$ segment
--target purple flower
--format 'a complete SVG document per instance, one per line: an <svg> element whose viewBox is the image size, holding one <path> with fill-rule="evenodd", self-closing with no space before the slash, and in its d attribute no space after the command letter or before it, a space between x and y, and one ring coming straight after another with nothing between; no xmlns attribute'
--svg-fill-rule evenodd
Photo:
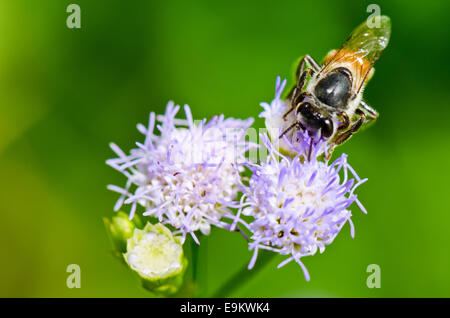
<svg viewBox="0 0 450 318"><path fill-rule="evenodd" d="M119 210L123 204L131 205L130 218L133 218L138 205L144 207L143 216L155 216L164 224L169 224L175 229L173 234L182 234L183 242L188 232L198 242L195 231L199 230L204 234L209 234L211 225L229 228L229 224L223 222L222 217L233 217L229 208L237 205L236 199L239 189L239 173L244 168L238 164L245 160L244 155L250 145L245 142L245 131L252 124L253 119L239 120L222 116L215 117L208 122L204 120L194 123L189 107L184 105L186 119L174 118L180 108L170 101L164 115L156 117L154 113L150 114L149 127L138 124L138 130L145 135L144 143L136 142L137 148L131 150L129 155L125 154L116 144L110 144L118 158L108 160L107 164L124 174L128 179L124 188L111 185L107 187L111 190L120 193L121 195L114 209ZM154 133L155 124L159 134Z"/></svg>
<svg viewBox="0 0 450 318"><path fill-rule="evenodd" d="M296 131L290 138L284 137L283 153L296 154L292 157L279 153L280 147L269 140L267 135L261 136L269 153L267 159L260 164L247 165L253 173L247 185L242 184L242 204L232 225L243 223L251 232L249 247L254 253L248 268L254 267L259 249L265 249L288 256L278 267L279 268L292 261L296 262L302 267L306 281L310 279L307 269L301 261L302 257L315 254L319 250L321 254L327 245L331 244L344 225L348 222L350 226L351 236L354 237L354 228L349 207L355 202L365 214L366 212L355 193L356 188L368 179L360 179L347 160L347 155L343 154L331 164L324 158L329 147L324 141L311 138L307 132ZM278 77L277 84L276 99L270 104L262 104L265 110L261 115L268 121L282 113L286 105L280 98L285 82L281 83ZM240 214L250 217L251 221L245 223ZM269 131L277 128L267 127Z"/></svg>

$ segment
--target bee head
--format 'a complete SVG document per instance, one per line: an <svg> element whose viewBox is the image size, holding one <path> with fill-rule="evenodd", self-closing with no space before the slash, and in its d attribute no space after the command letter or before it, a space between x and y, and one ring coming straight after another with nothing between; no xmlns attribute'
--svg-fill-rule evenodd
<svg viewBox="0 0 450 318"><path fill-rule="evenodd" d="M297 111L297 115L303 123L308 131L314 132L321 131L321 136L325 138L329 138L333 134L334 128L333 122L331 118L329 118L321 113L318 109L309 102L303 102L298 106Z"/></svg>

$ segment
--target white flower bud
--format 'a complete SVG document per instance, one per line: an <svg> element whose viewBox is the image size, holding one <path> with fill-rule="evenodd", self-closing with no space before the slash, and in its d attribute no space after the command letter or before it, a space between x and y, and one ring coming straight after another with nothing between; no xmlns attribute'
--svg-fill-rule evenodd
<svg viewBox="0 0 450 318"><path fill-rule="evenodd" d="M173 236L169 229L159 223L155 225L148 223L143 230L135 229L132 237L127 240L127 251L124 255L125 260L132 270L134 270L140 277L145 288L156 293L172 294L177 291L182 282L183 274L187 264L187 260L184 256L182 246L179 238Z"/></svg>

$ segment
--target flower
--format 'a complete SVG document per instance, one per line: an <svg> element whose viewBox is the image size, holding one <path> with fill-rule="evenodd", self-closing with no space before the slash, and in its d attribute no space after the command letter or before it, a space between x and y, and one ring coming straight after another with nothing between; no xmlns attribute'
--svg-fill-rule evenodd
<svg viewBox="0 0 450 318"><path fill-rule="evenodd" d="M187 261L183 254L183 250L179 237L174 237L169 229L163 225L159 223L155 225L148 223L143 230L135 229L132 237L127 240L127 249L124 257L127 263L141 278L145 288L158 293L175 293L181 285L184 271L186 267Z"/></svg>
<svg viewBox="0 0 450 318"><path fill-rule="evenodd" d="M287 107L280 97L286 83L277 77L276 97L271 104L262 103L264 110L260 116L266 118L266 126L272 141L265 135L260 135L269 153L266 160L259 164L247 164L252 174L247 184L241 184L243 195L241 199L242 204L233 223L233 228L238 223L244 224L251 232L249 247L254 253L249 265L249 269L255 265L259 248L289 256L277 266L279 268L294 260L301 266L306 280L310 279L308 271L300 259L305 256L314 255L318 250L322 253L327 245L331 244L347 221L350 225L351 236L354 237L354 228L349 207L355 202L365 214L366 211L355 194L356 188L367 180L359 177L347 161L347 155L343 154L330 164L327 157L329 146L324 140L312 137L306 132L295 130L278 142L281 131L285 129L282 117ZM243 221L241 215L250 216L250 222Z"/></svg>
<svg viewBox="0 0 450 318"><path fill-rule="evenodd" d="M357 187L367 180L359 178L347 161L347 156L344 154L332 163L320 161L314 156L309 160L302 160L300 154L293 158L286 157L277 152L266 136L265 144L269 151L268 159L260 165L251 165L253 173L247 186L242 186L243 196L243 204L237 216L239 218L240 214L251 216L253 221L247 225L252 234L249 247L254 250L254 255L249 265L251 269L256 261L258 249L264 249L290 256L277 267L281 267L294 259L302 267L306 280L309 280L309 275L300 258L306 256L315 254L318 250L322 253L327 245L331 244L344 225L348 220L351 230L351 236L354 237L354 228L351 219L352 214L348 208L355 201L364 213L367 213L354 192ZM312 144L312 152L316 154L321 145ZM305 133L302 137L311 143L311 138ZM338 174L343 171L343 178Z"/></svg>
<svg viewBox="0 0 450 318"><path fill-rule="evenodd" d="M109 165L121 172L128 178L125 189L110 184L108 188L121 194L115 207L116 211L124 204L131 205L130 220L134 215L137 205L144 206L143 216L156 216L163 224L170 224L175 230L174 234L181 233L183 243L188 232L199 243L194 231L200 230L204 234L209 234L211 225L227 228L230 226L221 218L233 216L229 208L235 206L239 187L239 171L243 170L241 164L245 161L244 154L252 145L245 142L245 131L252 123L254 119L240 120L231 118L225 119L223 115L215 117L208 122L204 120L194 123L189 106L183 106L187 118L183 120L174 118L180 107L169 101L164 115L156 117L154 113L150 114L149 127L138 124L138 130L145 135L145 143L138 143L128 156L115 144L110 145L119 157L106 161ZM156 120L160 123L157 127L159 134L153 133Z"/></svg>

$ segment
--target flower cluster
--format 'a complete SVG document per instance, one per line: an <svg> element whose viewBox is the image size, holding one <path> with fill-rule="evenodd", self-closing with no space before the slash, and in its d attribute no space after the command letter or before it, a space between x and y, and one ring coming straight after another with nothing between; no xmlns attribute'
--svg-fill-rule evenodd
<svg viewBox="0 0 450 318"><path fill-rule="evenodd" d="M160 222L156 225L148 224L143 230L137 225L127 223L121 216L105 224L123 256L132 269L148 282L169 275L172 283L156 287L151 282L152 290L156 288L173 291L180 287L179 278L186 264L181 247L189 233L198 244L197 231L208 235L212 225L234 231L240 223L247 228L249 249L254 251L248 268L253 268L260 248L287 256L278 266L279 268L294 260L300 265L307 281L310 275L300 258L322 252L331 244L345 224L349 222L351 237L355 235L349 207L355 202L365 214L366 212L354 191L368 179L361 179L347 161L347 155L343 154L332 162L328 162L330 145L318 136L311 137L309 132L292 129L287 134L282 134L295 120L295 111L283 118L290 106L281 97L287 81L278 78L273 102L260 104L265 109L259 116L264 118L268 134L260 134L268 155L265 160L251 162L245 158L246 153L258 144L256 140L246 141L246 132L254 120L241 120L217 116L209 120L194 121L189 107L184 105L185 119L175 118L180 108L170 101L164 115L157 116L151 112L148 127L139 124L137 128L145 136L145 140L127 154L114 144L110 145L118 157L108 160L107 164L124 174L128 178L124 188L112 185L107 187L121 195L114 208L118 211L124 205L130 205L129 221L133 219L139 205L143 208L142 216L152 216ZM251 172L251 176L243 177L246 168ZM167 273L175 273L173 277Z"/></svg>
<svg viewBox="0 0 450 318"><path fill-rule="evenodd" d="M203 120L195 123L187 104L184 108L186 119L176 119L175 117L180 108L170 101L164 115L156 117L154 113L151 113L148 127L138 124L138 130L145 135L145 143L138 143L128 156L115 144L110 145L119 157L106 161L110 166L123 173L128 179L125 188L110 185L108 188L121 194L114 210L119 210L123 204L131 205L130 218L133 218L137 205L144 206L143 216L154 216L164 224L168 224L175 229L173 235L182 234L182 242L188 233L199 243L194 231L200 230L204 234L209 234L211 225L222 227L230 227L221 218L233 216L229 208L237 204L236 199L239 188L239 172L243 169L240 165L245 160L244 155L251 145L245 142L245 132L254 120L239 120L231 118L226 119L222 116L215 117L209 121ZM155 124L159 133L154 133Z"/></svg>
<svg viewBox="0 0 450 318"><path fill-rule="evenodd" d="M330 164L318 160L314 155L309 161L301 158L307 157L307 153L300 153L293 158L284 156L275 149L266 136L265 144L269 151L268 159L260 165L252 165L251 169L253 173L247 186L243 186L243 205L238 212L251 217L253 221L247 225L252 234L249 247L254 250L254 256L249 265L249 269L254 266L259 248L290 256L278 266L281 267L294 259L302 268L308 281L309 275L300 258L306 256L315 254L318 250L322 253L327 245L331 244L334 239L346 222L350 223L352 238L355 233L351 219L352 214L348 208L354 201L365 211L354 192L356 188L366 180L358 177L347 161L347 156L343 155ZM299 134L303 139L313 143L312 150L316 154L322 145L314 145L314 141L306 134ZM338 174L343 171L343 178Z"/></svg>
<svg viewBox="0 0 450 318"><path fill-rule="evenodd" d="M289 138L285 135L282 145L275 146L265 134L262 137L269 154L265 162L249 165L252 175L247 185L242 185L242 205L238 212L235 222L246 223L240 219L240 215L250 216L252 221L246 225L252 234L249 246L254 252L249 268L254 266L259 249L265 249L289 256L278 267L283 266L293 260L297 262L303 270L306 280L309 280L309 274L300 259L305 256L314 255L318 250L322 253L327 245L331 244L346 222L350 224L352 238L354 233L349 206L355 202L365 212L355 193L355 189L368 179L361 179L347 162L347 156L343 154L331 164L325 160L328 146L323 140L315 140L306 132L295 131ZM287 106L280 98L285 82L281 84L278 77L275 100L270 104L263 103L264 111L261 116L266 118L266 125L272 138L278 140L279 133L284 127L280 127L282 114L286 112ZM280 148L286 153L296 153L293 157L282 155Z"/></svg>

